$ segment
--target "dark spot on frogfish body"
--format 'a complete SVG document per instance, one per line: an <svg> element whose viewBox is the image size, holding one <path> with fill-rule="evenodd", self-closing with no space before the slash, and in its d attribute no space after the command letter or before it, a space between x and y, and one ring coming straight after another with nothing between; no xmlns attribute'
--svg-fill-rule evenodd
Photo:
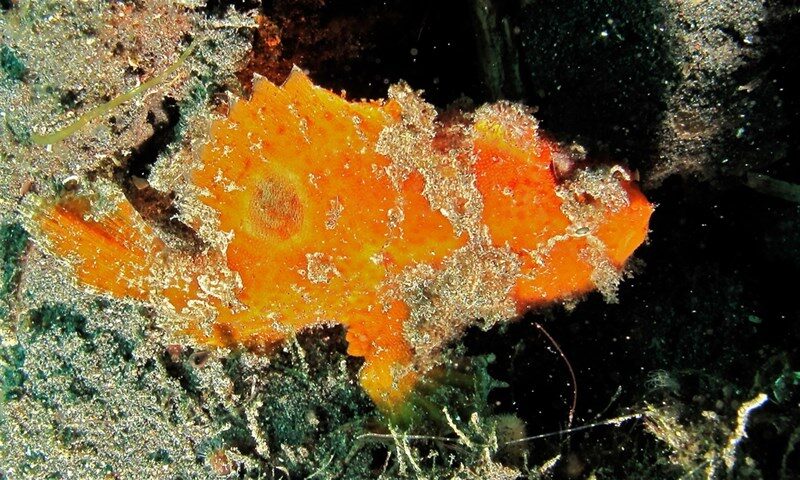
<svg viewBox="0 0 800 480"><path fill-rule="evenodd" d="M258 229L265 233L275 235L284 240L289 238L298 232L302 224L303 216L303 206L295 188L286 180L279 178L268 178L261 183L252 198L250 207L251 211L251 217Z"/></svg>

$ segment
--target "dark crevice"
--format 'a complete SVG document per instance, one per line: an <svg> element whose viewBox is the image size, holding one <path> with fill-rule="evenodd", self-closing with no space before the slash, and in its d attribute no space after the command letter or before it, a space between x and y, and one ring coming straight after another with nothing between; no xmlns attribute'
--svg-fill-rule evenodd
<svg viewBox="0 0 800 480"><path fill-rule="evenodd" d="M742 33L734 26L730 26L724 25L719 27L720 31L732 39L741 47L747 46L748 43Z"/></svg>
<svg viewBox="0 0 800 480"><path fill-rule="evenodd" d="M203 10L205 10L208 14L221 17L231 8L233 8L237 11L242 12L246 12L259 7L261 4L261 0L208 0Z"/></svg>
<svg viewBox="0 0 800 480"><path fill-rule="evenodd" d="M196 378L193 378L192 367L189 362L189 358L195 351L190 347L183 347L173 346L178 350L173 351L169 348L163 352L159 360L165 369L168 376L178 381L183 390L194 397L199 395Z"/></svg>
<svg viewBox="0 0 800 480"><path fill-rule="evenodd" d="M163 118L157 118L157 112L150 111L146 119L153 129L153 135L135 148L126 166L126 172L128 176L134 176L145 179L149 176L150 170L158 157L174 139L176 127L180 119L180 111L177 101L171 97L165 97L161 105L163 113Z"/></svg>
<svg viewBox="0 0 800 480"><path fill-rule="evenodd" d="M82 106L84 102L79 93L79 92L73 89L69 89L62 92L60 96L59 101L60 105L64 107L65 110L73 110L78 108Z"/></svg>
<svg viewBox="0 0 800 480"><path fill-rule="evenodd" d="M64 336L74 334L83 340L89 342L93 339L93 335L87 330L87 321L85 317L63 304L57 303L43 306L31 312L30 317L30 326L32 331L37 336L57 332Z"/></svg>
<svg viewBox="0 0 800 480"><path fill-rule="evenodd" d="M153 134L133 150L132 154L125 165L114 170L114 179L119 184L128 200L144 219L160 229L186 242L186 248L191 251L201 251L204 243L191 228L178 220L179 211L176 205L174 192L162 192L152 187L147 181L152 167L159 157L175 139L177 126L180 120L180 110L177 100L171 97L165 97L162 103L160 112L149 111L147 119L153 130Z"/></svg>

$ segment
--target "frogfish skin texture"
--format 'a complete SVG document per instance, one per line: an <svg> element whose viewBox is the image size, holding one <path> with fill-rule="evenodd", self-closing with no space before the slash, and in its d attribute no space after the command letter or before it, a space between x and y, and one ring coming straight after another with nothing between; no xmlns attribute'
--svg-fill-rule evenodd
<svg viewBox="0 0 800 480"><path fill-rule="evenodd" d="M612 300L627 260L646 237L652 207L623 166L588 163L577 149L560 146L541 135L535 120L521 107L506 103L483 106L470 113L451 111L439 113L406 85L391 86L388 100L351 102L314 84L298 70L281 86L256 78L251 99L235 102L226 118L212 122L208 143L197 154L197 167L187 172L195 218L186 222L201 232L210 228L223 240L206 242L199 252L178 248L142 217L121 195L84 188L55 200L38 199L29 225L40 247L72 264L79 282L105 294L149 302L183 321L182 333L207 346L241 346L264 352L290 335L315 325L342 324L347 328L348 354L365 358L359 381L377 405L388 412L402 404L420 376L437 364L437 354L473 324L484 328L518 316L530 308L573 299L596 288Z"/></svg>

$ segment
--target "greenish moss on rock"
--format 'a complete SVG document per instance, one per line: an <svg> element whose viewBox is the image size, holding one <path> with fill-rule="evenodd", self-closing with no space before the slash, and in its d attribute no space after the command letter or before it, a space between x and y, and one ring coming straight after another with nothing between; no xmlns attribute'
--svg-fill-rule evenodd
<svg viewBox="0 0 800 480"><path fill-rule="evenodd" d="M0 349L0 380L3 384L0 388L0 401L18 398L25 381L25 375L22 369L25 361L25 353L23 348L18 345Z"/></svg>
<svg viewBox="0 0 800 480"><path fill-rule="evenodd" d="M17 223L8 223L0 226L0 282L0 296L8 295L16 286L19 276L19 261L26 248L28 240L28 233Z"/></svg>
<svg viewBox="0 0 800 480"><path fill-rule="evenodd" d="M14 80L21 81L27 72L27 68L25 65L13 49L6 45L0 45L0 67L8 78Z"/></svg>

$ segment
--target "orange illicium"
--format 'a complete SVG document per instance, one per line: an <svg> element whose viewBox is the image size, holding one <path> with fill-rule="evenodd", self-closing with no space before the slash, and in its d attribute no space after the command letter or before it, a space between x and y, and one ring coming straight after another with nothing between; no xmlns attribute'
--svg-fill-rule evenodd
<svg viewBox="0 0 800 480"><path fill-rule="evenodd" d="M231 234L224 245L193 255L167 246L124 200L95 214L88 196L70 195L51 205L40 200L32 224L42 243L52 254L71 259L81 282L118 297L126 296L168 306L188 320L186 331L202 344L262 348L305 328L322 324L343 324L347 329L348 353L365 358L361 384L378 405L389 412L401 404L419 376L434 366L437 352L476 322L484 327L514 317L530 307L573 298L595 288L612 297L627 259L645 239L652 207L621 166L587 164L580 154L542 138L534 119L520 107L505 103L481 107L473 113L448 112L440 115L405 85L392 87L387 102L351 102L314 84L296 70L282 87L256 79L252 98L235 103L227 118L214 122L197 169L189 174L203 207L216 213L217 230Z"/></svg>

